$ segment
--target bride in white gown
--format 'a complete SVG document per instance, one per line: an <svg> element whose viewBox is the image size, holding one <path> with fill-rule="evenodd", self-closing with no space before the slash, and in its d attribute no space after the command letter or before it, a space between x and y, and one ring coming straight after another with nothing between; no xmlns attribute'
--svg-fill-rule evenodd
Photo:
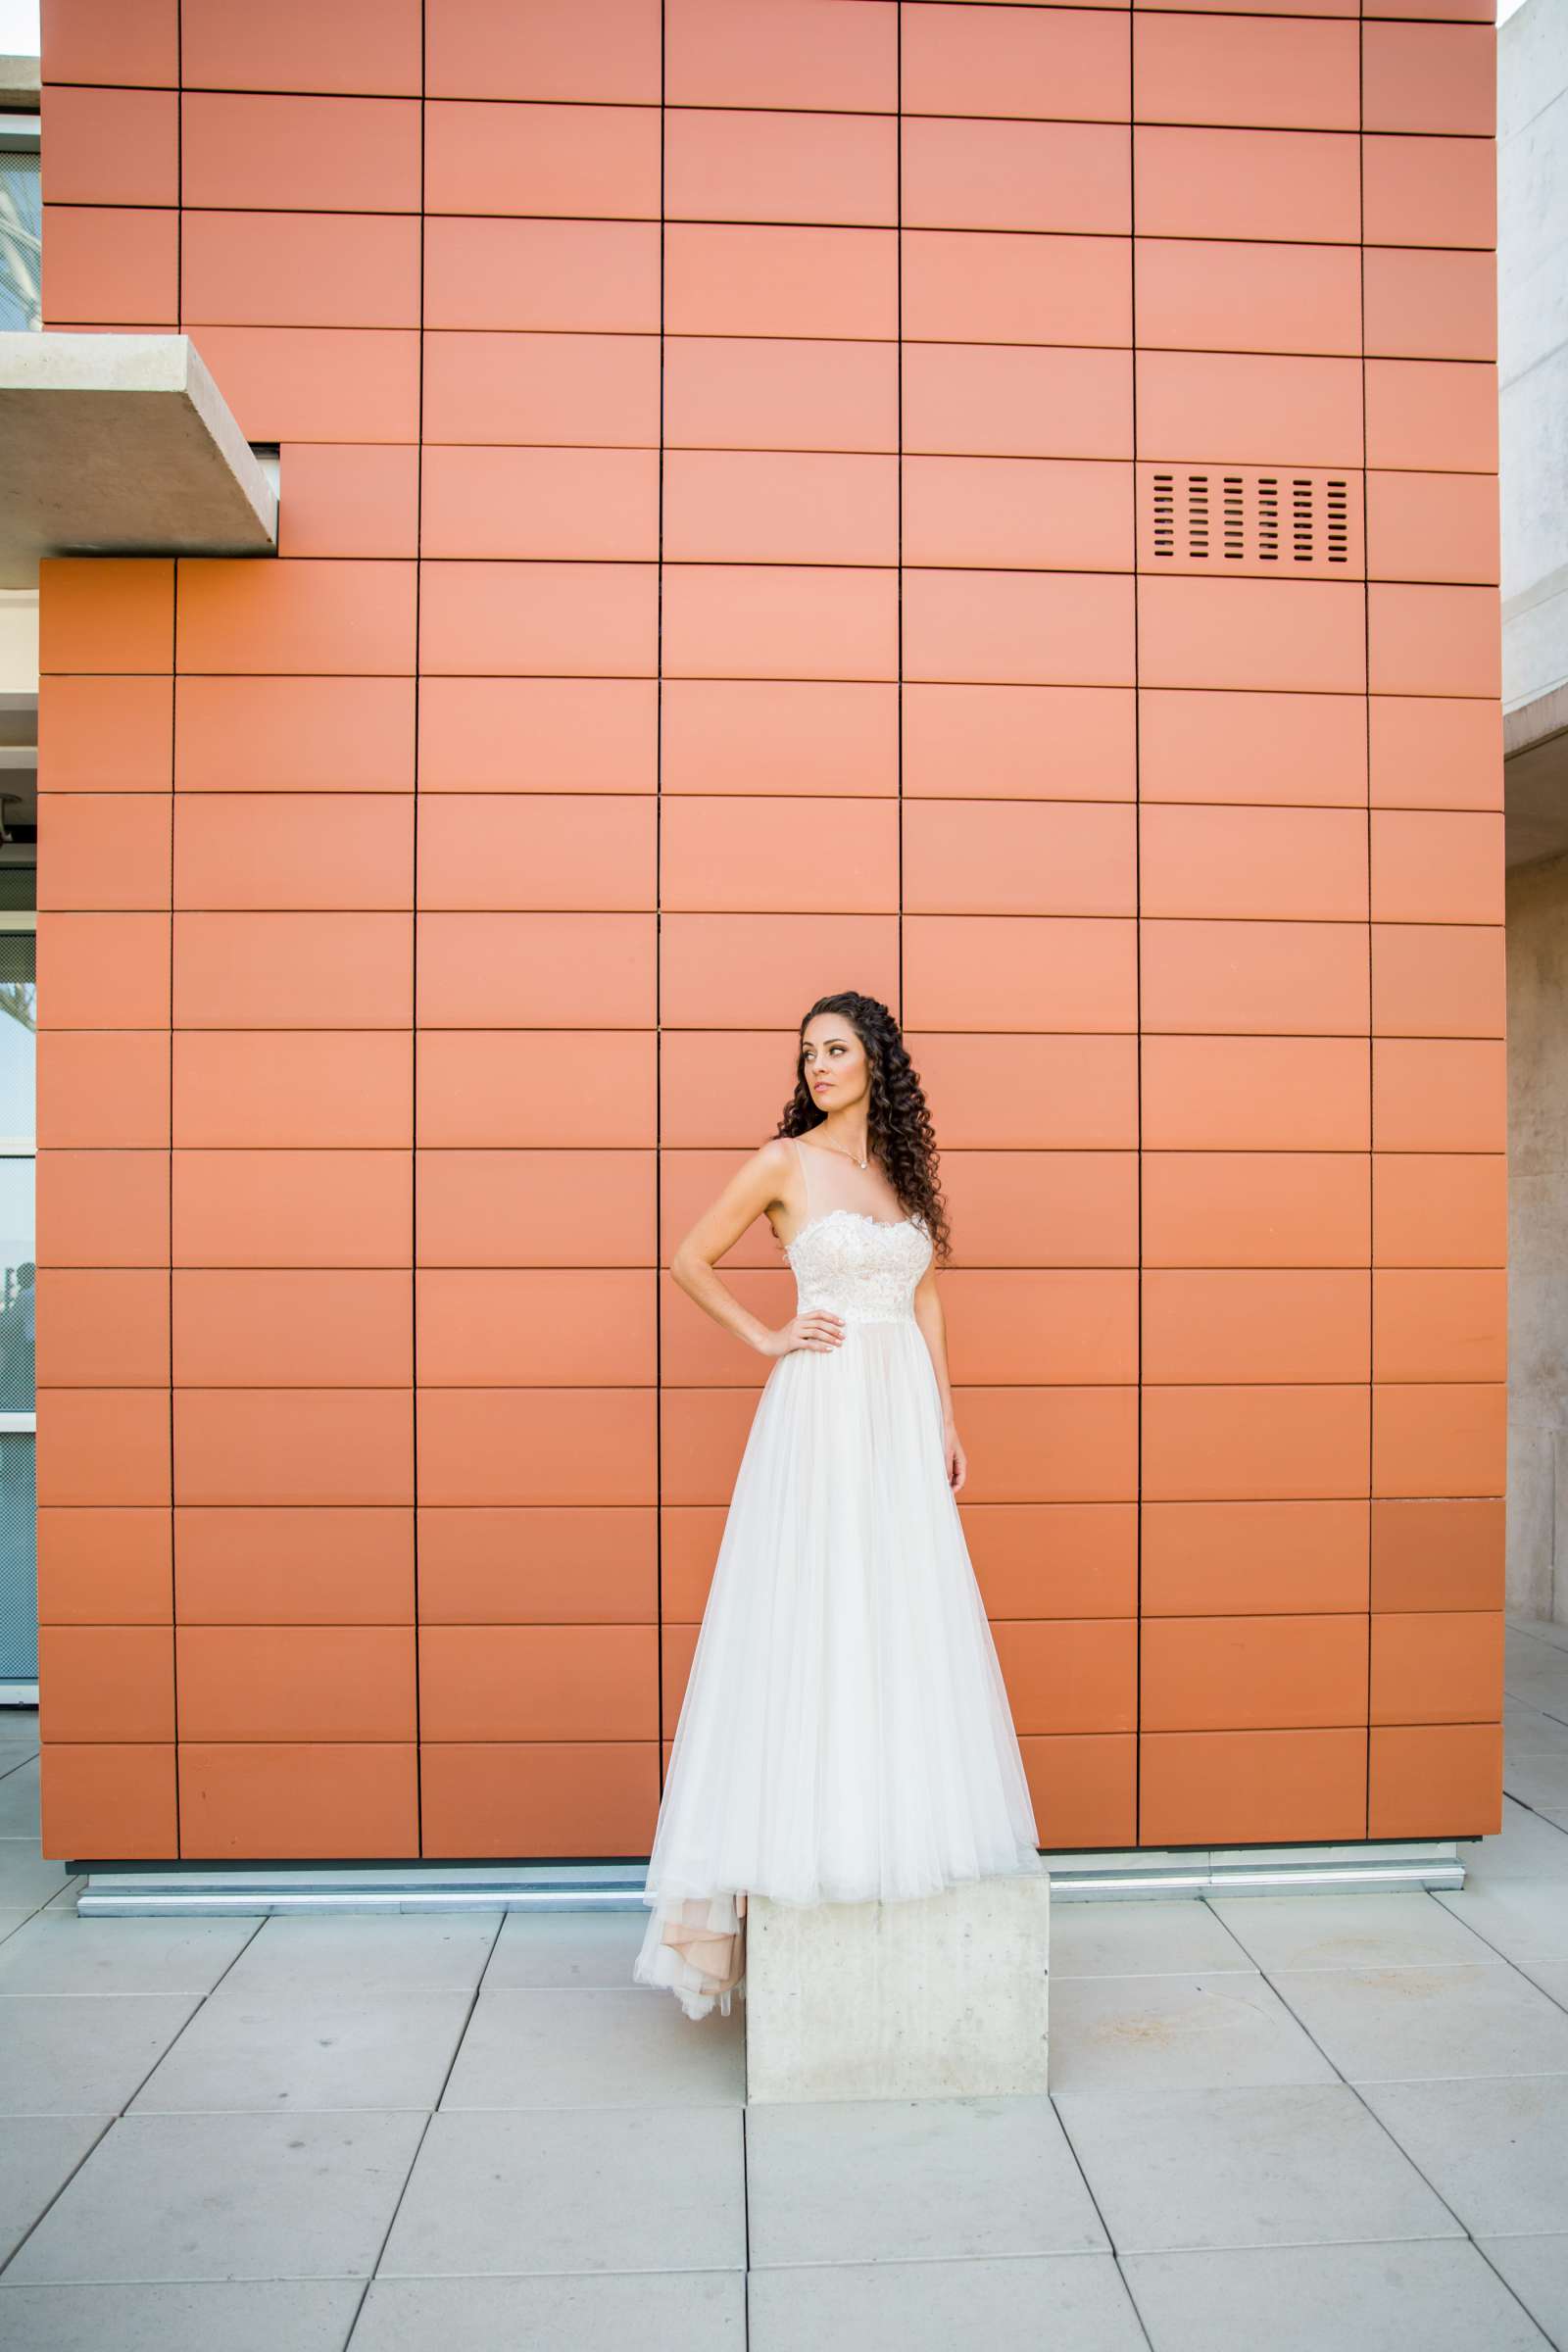
<svg viewBox="0 0 1568 2352"><path fill-rule="evenodd" d="M956 1504L967 1468L955 1426L935 1268L948 1235L929 1111L895 1019L880 1001L849 992L820 999L803 1023L795 1094L775 1136L745 1162L675 1251L670 1268L681 1288L742 1341L772 1359L740 1463L671 1751L645 1886L650 1915L632 1977L670 1989L693 2019L744 1992L747 1892L793 1904L913 1899L982 1876L1043 1871L1030 1793L996 1650ZM760 1214L767 1215L797 1280L796 1313L777 1329L748 1311L712 1269Z"/></svg>

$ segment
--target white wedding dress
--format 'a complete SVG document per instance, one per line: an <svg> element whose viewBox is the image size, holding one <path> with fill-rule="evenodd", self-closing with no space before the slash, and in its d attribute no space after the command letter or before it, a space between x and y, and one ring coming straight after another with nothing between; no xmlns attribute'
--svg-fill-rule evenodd
<svg viewBox="0 0 1568 2352"><path fill-rule="evenodd" d="M844 1319L843 1341L831 1350L795 1349L775 1359L762 1389L738 1471L670 1756L644 1890L651 1913L632 1972L637 1983L669 1988L694 2019L743 1992L747 1892L793 1904L914 1899L983 1876L1043 1871L1033 1808L1001 1669L946 1469L940 1390L911 1298L933 1255L923 1220L890 1220L846 1203L856 1169L844 1154L796 1142L808 1214L785 1254L797 1277L797 1312L829 1307Z"/></svg>

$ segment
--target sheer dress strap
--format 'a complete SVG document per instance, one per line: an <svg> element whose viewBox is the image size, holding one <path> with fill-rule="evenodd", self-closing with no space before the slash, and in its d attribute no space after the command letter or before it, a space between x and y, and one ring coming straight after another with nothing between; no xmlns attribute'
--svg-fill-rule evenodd
<svg viewBox="0 0 1568 2352"><path fill-rule="evenodd" d="M802 1222L802 1228L811 1220L812 1212L811 1185L808 1161L798 1138L792 1138L797 1163L801 1170L805 1199L805 1206Z"/></svg>

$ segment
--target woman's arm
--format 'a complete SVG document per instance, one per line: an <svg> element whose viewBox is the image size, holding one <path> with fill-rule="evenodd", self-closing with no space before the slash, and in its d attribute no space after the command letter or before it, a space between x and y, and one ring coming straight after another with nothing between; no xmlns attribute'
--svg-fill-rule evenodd
<svg viewBox="0 0 1568 2352"><path fill-rule="evenodd" d="M778 1330L749 1311L714 1272L714 1262L725 1254L755 1221L776 1203L785 1203L795 1168L793 1149L787 1138L774 1137L738 1168L713 1203L685 1234L669 1260L669 1271L680 1289L724 1328L762 1355L779 1355L801 1346L822 1351L838 1346L842 1320L825 1308L793 1317Z"/></svg>
<svg viewBox="0 0 1568 2352"><path fill-rule="evenodd" d="M933 1262L915 1289L912 1303L914 1314L930 1354L941 1399L945 1455L950 1486L956 1494L966 1479L966 1458L956 1434L951 1382L947 1363L945 1316L937 1285L937 1271Z"/></svg>

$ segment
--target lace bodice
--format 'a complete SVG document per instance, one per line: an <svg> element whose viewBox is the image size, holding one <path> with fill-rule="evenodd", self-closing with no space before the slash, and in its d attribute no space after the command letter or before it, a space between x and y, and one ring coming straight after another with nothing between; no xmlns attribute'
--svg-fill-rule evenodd
<svg viewBox="0 0 1568 2352"><path fill-rule="evenodd" d="M817 1307L830 1308L848 1323L911 1317L913 1293L932 1258L932 1244L922 1223L908 1218L894 1222L846 1208L836 1208L812 1217L784 1251L797 1277L797 1314Z"/></svg>

